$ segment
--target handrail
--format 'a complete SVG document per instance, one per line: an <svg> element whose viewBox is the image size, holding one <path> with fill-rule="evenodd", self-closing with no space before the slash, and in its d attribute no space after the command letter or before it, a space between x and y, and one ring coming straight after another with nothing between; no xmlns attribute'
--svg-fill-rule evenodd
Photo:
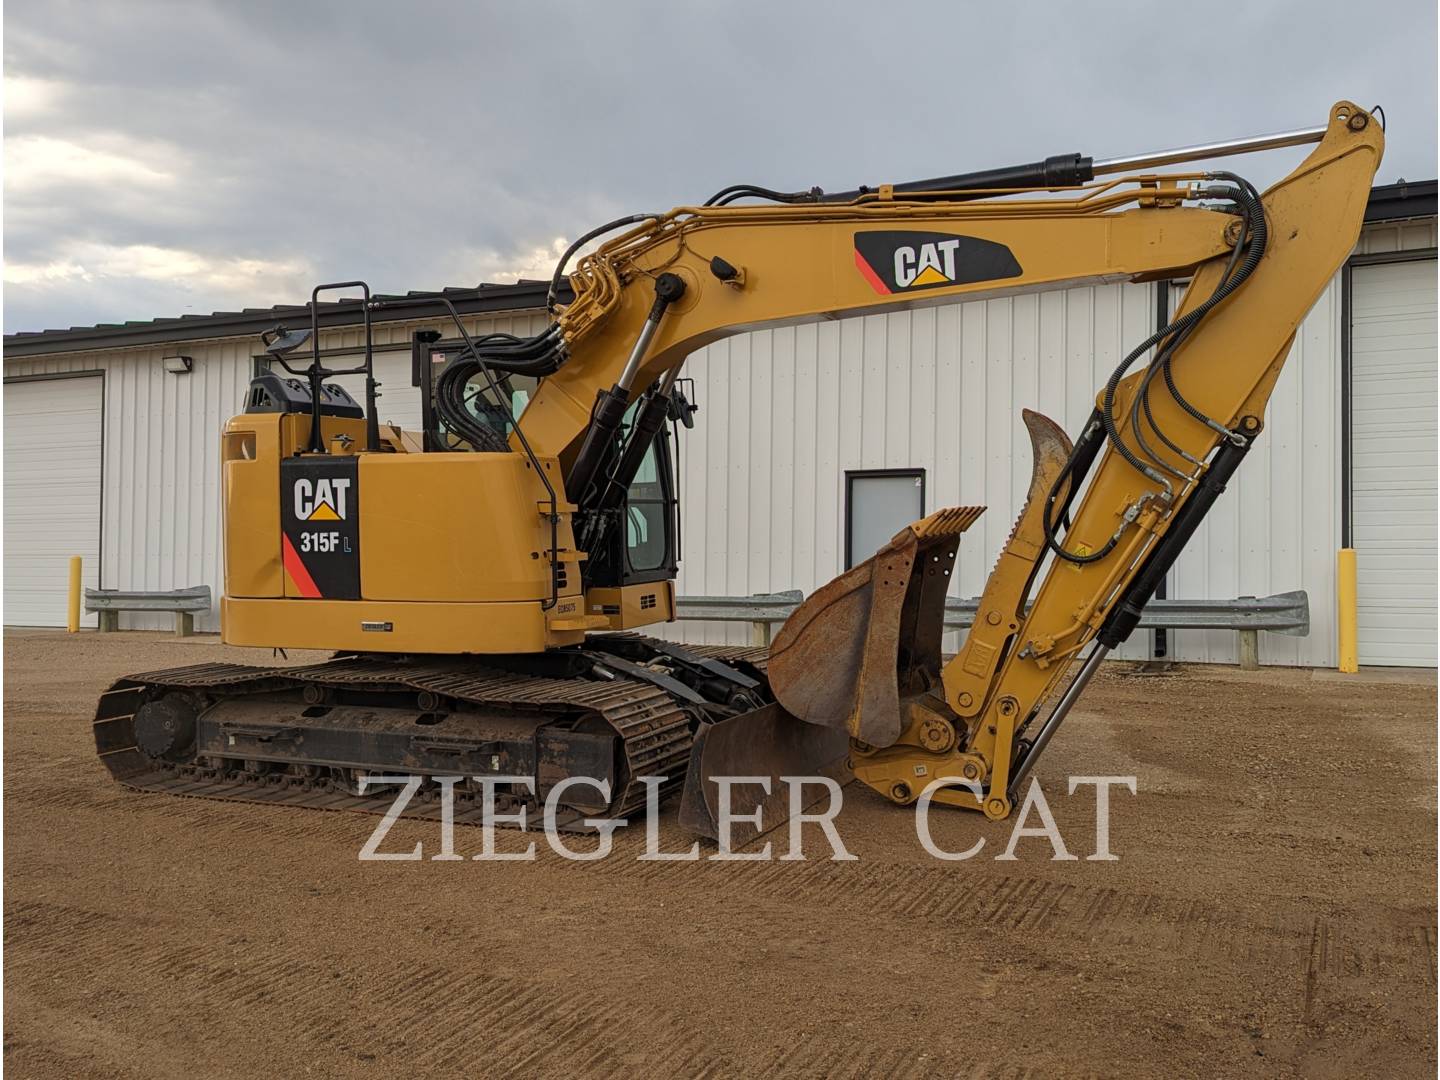
<svg viewBox="0 0 1440 1080"><path fill-rule="evenodd" d="M310 453L325 453L322 429L321 387L325 378L338 375L361 374L366 375L366 448L368 452L378 452L380 448L376 400L378 385L374 377L371 290L366 282L358 280L317 285L313 290L309 306L311 328L312 363L304 373L309 380L312 399L312 423L310 439ZM319 295L323 292L357 287L363 290L361 302L364 332L364 364L358 367L339 369L327 369L321 364L318 313ZM293 369L281 359L282 366L295 374Z"/></svg>

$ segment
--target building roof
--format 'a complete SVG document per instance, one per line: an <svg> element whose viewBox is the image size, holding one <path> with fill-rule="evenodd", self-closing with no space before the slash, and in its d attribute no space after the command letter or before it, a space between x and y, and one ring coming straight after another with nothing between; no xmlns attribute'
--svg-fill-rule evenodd
<svg viewBox="0 0 1440 1080"><path fill-rule="evenodd" d="M1410 182L1402 180L1396 183L1372 187L1364 220L1368 223L1392 221L1408 218L1431 217L1437 215L1437 180Z"/></svg>
<svg viewBox="0 0 1440 1080"><path fill-rule="evenodd" d="M3 337L6 358L66 352L140 346L240 336L256 336L282 322L294 329L310 325L309 305L301 304L187 315L141 321L8 334ZM448 299L462 316L544 308L550 282L523 279L513 285L485 283L471 288L447 287L438 291L411 291L405 294L377 294L371 298L384 304L372 313L372 323L448 318L448 311L439 299ZM363 315L356 299L319 303L318 323L321 328L361 324ZM568 287L561 289L560 301L571 300Z"/></svg>
<svg viewBox="0 0 1440 1080"><path fill-rule="evenodd" d="M187 315L152 320L8 334L3 339L5 357L18 357L51 353L129 347L239 336L255 336L281 322L309 326L308 305L282 305L274 307ZM523 279L512 285L483 283L476 287L375 295L385 305L371 314L375 323L447 317L447 311L438 299L447 297L463 316L504 311L544 309L549 282ZM1437 215L1437 180L1378 185L1371 190L1365 216L1367 224ZM322 328L360 324L362 315L355 301L321 302L317 321ZM571 299L565 289L560 300Z"/></svg>

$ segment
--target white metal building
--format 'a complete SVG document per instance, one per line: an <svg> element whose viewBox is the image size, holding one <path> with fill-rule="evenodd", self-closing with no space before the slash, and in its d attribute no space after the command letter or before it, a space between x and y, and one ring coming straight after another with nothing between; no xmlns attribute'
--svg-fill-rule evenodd
<svg viewBox="0 0 1440 1080"><path fill-rule="evenodd" d="M845 567L847 535L862 560L871 537L893 531L882 516L967 502L991 508L962 542L955 594L977 596L1029 482L1029 449L1018 411L1036 407L1076 433L1116 358L1155 328L1159 285L1086 287L749 333L708 346L686 363L702 411L682 447L682 594L735 595L819 586ZM1375 188L1357 251L1307 318L1271 402L1265 434L1167 582L1169 596L1221 599L1307 589L1313 626L1307 639L1261 635L1263 663L1329 666L1336 662L1335 567L1337 547L1353 542L1359 557L1361 663L1430 666L1436 664L1437 534L1436 184L1431 182ZM207 584L220 594L218 432L239 404L260 352L258 333L280 321L307 323L303 308L264 310L5 337L5 623L64 625L66 556L85 555L87 585L155 589ZM420 408L408 344L413 330L446 325L432 294L413 294L375 326L382 418L416 427ZM543 285L523 284L450 292L472 330L532 333L544 325ZM1169 655L1186 660L1234 661L1234 634L1182 631L1169 634ZM354 353L362 338L350 315L328 310L322 321L327 359ZM689 640L745 639L745 627L686 623L673 629ZM1149 655L1149 634L1137 634L1127 646L1131 656ZM190 357L189 374L167 372L166 357ZM156 618L135 614L121 625L163 627ZM214 611L198 627L217 629Z"/></svg>

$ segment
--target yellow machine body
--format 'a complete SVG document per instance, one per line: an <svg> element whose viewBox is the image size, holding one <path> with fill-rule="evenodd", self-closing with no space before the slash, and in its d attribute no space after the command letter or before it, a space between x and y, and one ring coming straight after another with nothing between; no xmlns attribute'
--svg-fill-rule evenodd
<svg viewBox="0 0 1440 1080"><path fill-rule="evenodd" d="M586 615L568 518L559 523L560 579L565 583L553 608L542 607L551 592L547 494L527 459L521 455L408 454L398 433L387 432L385 452L352 454L357 469L360 597L330 600L300 579L282 541L282 502L292 494L281 483L280 461L296 458L309 436L310 418L302 414L254 413L232 418L224 435L226 586L222 610L223 640L234 645L415 653L530 653L581 642L587 630L611 629L610 617ZM362 419L326 417L326 437L358 446L364 434ZM674 605L666 588L665 601L642 614L634 600L628 626L670 618ZM304 527L309 535L324 535L334 520L327 515ZM542 467L557 469L554 459L541 459ZM352 504L332 512L356 513Z"/></svg>

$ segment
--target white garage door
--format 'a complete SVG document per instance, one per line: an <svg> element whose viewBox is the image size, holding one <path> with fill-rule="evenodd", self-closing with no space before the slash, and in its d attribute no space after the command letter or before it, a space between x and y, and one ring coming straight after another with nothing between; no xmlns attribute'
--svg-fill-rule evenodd
<svg viewBox="0 0 1440 1080"><path fill-rule="evenodd" d="M83 377L4 384L4 566L3 622L12 626L65 626L67 619L68 567L70 555L83 556L83 584L94 588L98 583L101 495L102 377ZM82 615L83 625L95 626L95 615Z"/></svg>
<svg viewBox="0 0 1440 1080"><path fill-rule="evenodd" d="M1362 665L1435 666L1437 653L1437 399L1436 262L1432 260L1354 267L1352 301L1353 415L1353 539L1358 565L1359 660Z"/></svg>

